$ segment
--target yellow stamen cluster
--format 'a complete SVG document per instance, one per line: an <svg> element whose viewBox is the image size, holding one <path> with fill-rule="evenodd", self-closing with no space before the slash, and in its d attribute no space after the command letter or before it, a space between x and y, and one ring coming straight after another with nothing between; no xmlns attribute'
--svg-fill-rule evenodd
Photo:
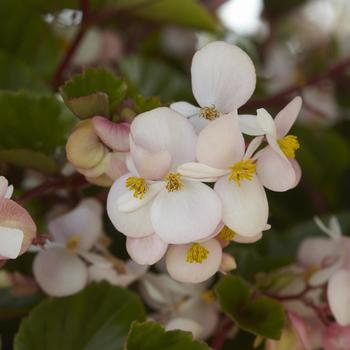
<svg viewBox="0 0 350 350"><path fill-rule="evenodd" d="M179 173L168 173L164 179L166 182L166 189L168 192L172 192L180 190L183 186L183 184L181 180L181 174Z"/></svg>
<svg viewBox="0 0 350 350"><path fill-rule="evenodd" d="M252 159L246 159L248 160L243 160L238 162L229 168L232 171L229 175L229 179L230 181L234 181L239 187L242 180L247 180L251 181L253 178L253 176L256 172L256 165L254 164Z"/></svg>
<svg viewBox="0 0 350 350"><path fill-rule="evenodd" d="M234 238L235 234L236 233L225 225L220 232L218 236L219 238L220 239L224 241L230 241Z"/></svg>
<svg viewBox="0 0 350 350"><path fill-rule="evenodd" d="M209 304L213 303L215 300L215 293L211 290L206 290L208 291L204 291L201 295L201 299L205 302Z"/></svg>
<svg viewBox="0 0 350 350"><path fill-rule="evenodd" d="M204 118L204 119L211 120L209 121L216 119L219 115L219 113L214 105L210 106L212 107L204 107L200 109L200 116Z"/></svg>
<svg viewBox="0 0 350 350"><path fill-rule="evenodd" d="M295 158L295 151L299 149L300 147L300 145L297 136L292 135L288 135L281 139L280 139L277 141L281 149L285 155L289 158Z"/></svg>
<svg viewBox="0 0 350 350"><path fill-rule="evenodd" d="M209 252L207 249L198 243L193 243L189 249L188 249L186 261L189 263L194 263L192 262L201 263L207 259Z"/></svg>
<svg viewBox="0 0 350 350"><path fill-rule="evenodd" d="M76 252L79 246L80 240L81 242L81 238L80 236L75 234L76 235L71 235L67 242L66 243L66 249L71 252L73 253Z"/></svg>
<svg viewBox="0 0 350 350"><path fill-rule="evenodd" d="M128 177L126 181L126 186L129 190L134 192L134 195L133 195L135 198L142 199L147 191L148 191L149 186L144 178L136 177Z"/></svg>

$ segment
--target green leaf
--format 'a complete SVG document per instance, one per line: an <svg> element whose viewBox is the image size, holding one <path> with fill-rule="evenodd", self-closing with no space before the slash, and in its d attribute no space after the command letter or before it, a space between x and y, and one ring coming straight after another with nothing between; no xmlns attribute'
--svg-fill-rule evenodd
<svg viewBox="0 0 350 350"><path fill-rule="evenodd" d="M247 284L240 278L236 276L226 276L219 281L215 286L215 290L219 299L221 309L231 317L239 327L254 334L273 339L279 339L285 320L285 316L283 306L273 299L265 296L253 296Z"/></svg>
<svg viewBox="0 0 350 350"><path fill-rule="evenodd" d="M0 94L0 108L1 112L0 125L0 148L8 150L12 150L25 149L46 154L51 155L55 152L58 146L64 146L68 132L73 124L74 120L72 115L68 113L64 105L53 96L40 96L32 95L26 92L12 92L2 91ZM32 160L34 165L38 163L38 158Z"/></svg>
<svg viewBox="0 0 350 350"><path fill-rule="evenodd" d="M52 73L57 66L60 56L60 51L57 39L54 36L49 26L44 20L43 16L28 2L20 0L0 0L0 46L2 50L17 57L30 66L32 70L47 78L51 77Z"/></svg>
<svg viewBox="0 0 350 350"><path fill-rule="evenodd" d="M98 284L94 283L81 292L70 297L46 300L33 310L31 314L23 321L15 340L14 350L102 350L122 350L130 325L133 320L143 321L145 317L143 306L136 295L126 289L115 287L105 282Z"/></svg>
<svg viewBox="0 0 350 350"><path fill-rule="evenodd" d="M192 98L192 94L190 82L186 75L163 62L158 60L152 59L138 55L134 55L126 58L120 62L120 70L126 77L133 90L134 95L141 94L147 97L155 96L159 96L162 101L191 100Z"/></svg>
<svg viewBox="0 0 350 350"><path fill-rule="evenodd" d="M209 347L204 343L192 339L192 333L178 330L170 331L166 332L162 326L156 323L149 322L145 323L133 322L127 340L124 350L153 350L157 349L166 350L209 350Z"/></svg>
<svg viewBox="0 0 350 350"><path fill-rule="evenodd" d="M60 90L63 97L67 105L79 118L83 119L91 117L95 115L110 116L114 112L116 108L125 97L127 89L126 83L111 72L103 68L96 69L92 68L87 68L82 74L76 75L64 84Z"/></svg>
<svg viewBox="0 0 350 350"><path fill-rule="evenodd" d="M159 97L154 96L147 98L141 95L137 95L134 102L134 109L137 114L139 114L159 107L162 105L160 100Z"/></svg>

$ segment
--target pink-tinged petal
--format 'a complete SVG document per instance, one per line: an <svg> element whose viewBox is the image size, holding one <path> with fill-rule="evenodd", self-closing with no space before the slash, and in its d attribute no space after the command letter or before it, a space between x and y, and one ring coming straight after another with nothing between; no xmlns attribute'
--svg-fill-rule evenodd
<svg viewBox="0 0 350 350"><path fill-rule="evenodd" d="M165 325L165 329L168 331L175 330L180 330L193 333L192 334L193 338L198 339L200 339L201 334L203 333L203 329L201 325L190 318L177 317L172 319Z"/></svg>
<svg viewBox="0 0 350 350"><path fill-rule="evenodd" d="M56 242L66 244L70 238L75 236L79 238L78 243L78 248L84 250L89 250L97 241L101 236L103 230L102 213L102 205L94 199L85 199L79 203L77 207L65 214L51 220L48 225L50 233L52 234Z"/></svg>
<svg viewBox="0 0 350 350"><path fill-rule="evenodd" d="M259 157L256 164L257 166L257 174L260 180L264 187L273 191L283 192L295 187L297 180L297 175L291 162L286 158L281 156L274 151L271 147L267 146L265 149L260 152Z"/></svg>
<svg viewBox="0 0 350 350"><path fill-rule="evenodd" d="M94 264L88 267L88 278L89 282L95 282L108 281L110 284L118 286L122 285L122 284L119 278L119 275L115 269L111 266L104 266L106 267L96 264Z"/></svg>
<svg viewBox="0 0 350 350"><path fill-rule="evenodd" d="M8 259L13 259L17 258L21 250L24 235L23 231L16 228L12 228L4 227L0 226L0 258L3 259L3 258Z"/></svg>
<svg viewBox="0 0 350 350"><path fill-rule="evenodd" d="M205 164L192 162L190 163L186 163L180 166L177 170L178 173L187 178L199 181L206 182L215 182L217 179L219 177L229 173L229 170L223 169L219 169L211 167Z"/></svg>
<svg viewBox="0 0 350 350"><path fill-rule="evenodd" d="M282 109L276 116L274 121L277 129L277 137L280 138L286 136L294 123L301 109L302 103L302 98L299 96L297 96Z"/></svg>
<svg viewBox="0 0 350 350"><path fill-rule="evenodd" d="M104 174L106 170L106 159L108 159L110 153L106 153L105 155L99 163L92 167L87 169L83 168L76 167L76 170L80 173L87 177L92 178L96 178L104 175Z"/></svg>
<svg viewBox="0 0 350 350"><path fill-rule="evenodd" d="M289 160L294 170L295 174L295 181L294 186L293 188L297 186L299 183L301 179L302 173L301 167L300 166L296 159L292 158L289 159Z"/></svg>
<svg viewBox="0 0 350 350"><path fill-rule="evenodd" d="M9 185L11 186L8 186L7 190L4 196L5 199L10 199L12 197L14 190L14 189L13 185Z"/></svg>
<svg viewBox="0 0 350 350"><path fill-rule="evenodd" d="M249 144L244 155L244 159L249 159L253 157L253 155L257 149L258 149L261 144L263 140L263 139L262 135L261 137L255 137Z"/></svg>
<svg viewBox="0 0 350 350"><path fill-rule="evenodd" d="M305 323L303 319L296 314L292 313L293 312L288 312L288 317L291 323L293 328L301 341L306 350L311 350L312 348L309 337L307 328Z"/></svg>
<svg viewBox="0 0 350 350"><path fill-rule="evenodd" d="M348 350L350 342L350 326L344 327L341 326L335 323L333 323L326 329L323 335L323 346L324 350Z"/></svg>
<svg viewBox="0 0 350 350"><path fill-rule="evenodd" d="M113 153L109 153L105 158L105 168L106 173L111 179L115 180L117 179L128 172L128 170L126 164L126 153L114 152Z"/></svg>
<svg viewBox="0 0 350 350"><path fill-rule="evenodd" d="M165 182L156 182L149 185L147 192L144 194L142 199L135 197L133 191L128 191L119 197L117 202L117 206L118 210L122 213L129 213L134 211L142 207L154 199L159 192L165 187Z"/></svg>
<svg viewBox="0 0 350 350"><path fill-rule="evenodd" d="M267 135L269 135L275 138L277 137L277 132L274 120L271 116L265 109L262 108L257 110L257 121L260 127L264 132Z"/></svg>
<svg viewBox="0 0 350 350"><path fill-rule="evenodd" d="M236 261L233 256L227 253L223 253L222 258L221 264L220 266L220 270L222 273L226 273L231 271L237 268L237 264Z"/></svg>
<svg viewBox="0 0 350 350"><path fill-rule="evenodd" d="M268 218L268 204L265 191L258 178L255 176L251 181L247 180L242 180L239 187L234 182L229 181L227 177L221 177L215 185L214 189L218 194L221 199L223 206L223 222L235 232L242 236L253 237L265 229Z"/></svg>
<svg viewBox="0 0 350 350"><path fill-rule="evenodd" d="M96 133L102 142L112 150L117 151L125 152L129 151L129 145L130 123L115 123L104 117L97 116L92 119L92 124L94 128Z"/></svg>
<svg viewBox="0 0 350 350"><path fill-rule="evenodd" d="M241 132L244 134L252 136L261 136L265 134L264 130L262 129L257 121L257 117L254 115L239 115L239 124Z"/></svg>
<svg viewBox="0 0 350 350"><path fill-rule="evenodd" d="M87 282L87 269L85 265L78 256L67 251L63 248L56 247L41 251L35 258L33 264L33 270L34 276L39 285L48 295L56 297L62 297L77 293L85 287Z"/></svg>
<svg viewBox="0 0 350 350"><path fill-rule="evenodd" d="M183 244L200 240L211 235L221 220L222 214L222 206L219 198L213 190L203 183L184 180L182 189L173 192L169 192L165 189L160 192L154 201L151 210L151 218L155 233L165 242L173 244Z"/></svg>
<svg viewBox="0 0 350 350"><path fill-rule="evenodd" d="M313 238L305 238L299 247L297 258L298 262L307 268L312 267L321 267L323 262L326 258L334 256L337 254L337 247L334 241L327 238L319 237Z"/></svg>
<svg viewBox="0 0 350 350"><path fill-rule="evenodd" d="M35 237L37 228L29 213L25 209L15 202L11 200L7 199L0 199L0 226L19 230L23 232L24 236L22 241L22 245L20 251L18 255L20 255L27 251L34 237Z"/></svg>
<svg viewBox="0 0 350 350"><path fill-rule="evenodd" d="M4 198L8 188L8 181L4 176L0 176L0 198Z"/></svg>
<svg viewBox="0 0 350 350"><path fill-rule="evenodd" d="M167 250L168 244L164 242L155 234L142 238L134 238L128 237L126 241L126 248L132 260L139 264L144 265L152 265L159 261L163 257Z"/></svg>
<svg viewBox="0 0 350 350"><path fill-rule="evenodd" d="M339 325L344 326L348 326L350 323L350 272L345 270L341 269L334 274L329 281L328 286L327 293L329 305L334 317Z"/></svg>
<svg viewBox="0 0 350 350"><path fill-rule="evenodd" d="M197 148L197 158L199 162L215 168L225 169L242 159L245 148L244 138L239 128L237 113L232 113L227 115L219 117L202 130L198 137Z"/></svg>
<svg viewBox="0 0 350 350"><path fill-rule="evenodd" d="M158 180L163 178L169 171L171 167L171 156L168 150L163 150L152 153L141 147L137 145L131 137L130 138L131 158L138 174L142 177L152 180Z"/></svg>
<svg viewBox="0 0 350 350"><path fill-rule="evenodd" d="M208 251L207 258L200 263L194 262L191 263L187 262L187 255L188 251L191 247L191 244L170 246L166 255L166 266L169 273L172 278L180 282L187 283L200 283L206 281L218 271L220 267L222 259L222 248L218 241L212 239L199 244Z"/></svg>
<svg viewBox="0 0 350 350"><path fill-rule="evenodd" d="M217 41L209 44L197 51L193 58L191 70L192 80L192 87L193 93L199 105L203 107L214 105L222 113L228 113L237 109L241 106L250 98L254 91L256 82L256 75L254 65L249 56L242 50L238 47L221 41Z"/></svg>
<svg viewBox="0 0 350 350"><path fill-rule="evenodd" d="M129 213L123 213L118 210L118 199L130 190L125 187L126 179L133 174L128 173L115 181L109 192L107 200L107 212L111 221L117 230L130 237L142 237L150 235L154 233L150 217L150 209L152 202L151 201L137 210Z"/></svg>
<svg viewBox="0 0 350 350"><path fill-rule="evenodd" d="M170 104L170 108L176 112L186 117L189 117L199 114L200 108L189 103L184 101L180 101L178 102L177 102Z"/></svg>
<svg viewBox="0 0 350 350"><path fill-rule="evenodd" d="M190 122L182 116L169 108L161 107L148 112L143 113L137 116L133 121L131 125L131 133L133 141L136 145L153 154L163 151L166 151L170 153L172 164L172 169L176 169L181 164L195 160L195 149L197 136ZM133 152L131 148L132 156Z"/></svg>
<svg viewBox="0 0 350 350"><path fill-rule="evenodd" d="M238 234L235 234L232 240L235 242L239 243L246 244L254 243L258 241L262 238L263 234L264 233L260 232L259 233L252 235L247 236L243 236Z"/></svg>

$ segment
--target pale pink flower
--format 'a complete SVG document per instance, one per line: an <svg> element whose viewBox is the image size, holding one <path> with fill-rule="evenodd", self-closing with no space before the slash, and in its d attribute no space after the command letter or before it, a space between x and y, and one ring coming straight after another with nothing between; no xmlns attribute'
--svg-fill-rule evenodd
<svg viewBox="0 0 350 350"><path fill-rule="evenodd" d="M344 327L341 326L335 323L334 323L326 329L323 335L323 344L324 350L348 350L350 345L350 326Z"/></svg>

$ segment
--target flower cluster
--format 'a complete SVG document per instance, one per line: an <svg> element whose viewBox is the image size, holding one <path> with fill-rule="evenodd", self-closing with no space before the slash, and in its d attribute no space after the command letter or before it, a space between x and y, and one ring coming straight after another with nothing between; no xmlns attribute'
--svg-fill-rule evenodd
<svg viewBox="0 0 350 350"><path fill-rule="evenodd" d="M36 226L29 213L17 203L10 199L13 193L13 185L9 186L6 178L0 175L0 264L8 259L14 259L26 252L36 234Z"/></svg>
<svg viewBox="0 0 350 350"><path fill-rule="evenodd" d="M196 107L186 102L173 103L170 108L162 107L140 114L131 123L129 140L130 154L127 158L128 173L116 180L110 190L107 203L108 214L115 227L127 237L126 247L131 258L139 264L152 265L164 257L168 272L175 279L182 282L200 283L206 280L220 270L225 272L235 267L235 262L223 253L223 248L230 240L247 243L260 240L263 231L269 228L268 221L269 211L265 188L275 191L286 191L296 186L300 179L301 171L294 154L299 147L297 136L287 134L297 117L301 107L301 99L297 97L278 113L274 120L265 109L259 109L256 115L238 115L237 111L251 96L255 88L256 79L254 66L247 54L237 47L223 42L214 42L199 50L194 56L191 69L193 93L200 107ZM247 146L242 133L253 137ZM265 139L268 145L262 147Z"/></svg>

